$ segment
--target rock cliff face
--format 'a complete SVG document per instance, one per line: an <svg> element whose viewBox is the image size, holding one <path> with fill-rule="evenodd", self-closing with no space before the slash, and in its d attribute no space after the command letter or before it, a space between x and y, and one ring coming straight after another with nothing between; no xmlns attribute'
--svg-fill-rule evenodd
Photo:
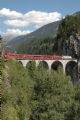
<svg viewBox="0 0 80 120"><path fill-rule="evenodd" d="M74 64L69 64L68 68L67 69L67 74L70 75L73 81L74 84L77 80L80 80L79 73L80 75L80 66L79 68L80 64L80 12L78 12L76 13L71 16L66 16L65 19L62 20L60 25L59 27L57 39L57 50L60 55L65 55L72 56L72 58L76 58L78 60L78 64L72 63Z"/></svg>
<svg viewBox="0 0 80 120"><path fill-rule="evenodd" d="M68 38L70 39L64 41L63 39L59 39L58 42L59 40L58 45L58 50L59 54L64 55L69 55L73 57L74 58L78 58L79 60L80 56L80 35L78 34L74 35L72 35Z"/></svg>
<svg viewBox="0 0 80 120"><path fill-rule="evenodd" d="M70 55L71 53L71 56L76 57L79 59L80 57L80 35L78 34L74 35L76 36L70 36L69 51L71 51Z"/></svg>
<svg viewBox="0 0 80 120"><path fill-rule="evenodd" d="M80 80L80 35L78 34L74 34L76 35L70 35L69 39L64 41L62 38L57 41L59 41L58 44L58 51L60 55L65 55L72 56L74 58L78 59L79 65L78 63L78 67L77 64L70 64L66 70L66 74L70 75L74 84L79 80Z"/></svg>
<svg viewBox="0 0 80 120"><path fill-rule="evenodd" d="M70 42L69 47L69 51L72 51L70 53L72 57L79 59L78 60L78 66L76 66L74 67L73 80L75 81L80 80L80 35L78 34L74 35L76 36L70 36Z"/></svg>

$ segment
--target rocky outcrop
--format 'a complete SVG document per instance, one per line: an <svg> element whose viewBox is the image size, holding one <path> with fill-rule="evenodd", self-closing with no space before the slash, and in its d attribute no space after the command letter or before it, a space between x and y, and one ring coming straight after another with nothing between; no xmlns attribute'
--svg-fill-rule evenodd
<svg viewBox="0 0 80 120"><path fill-rule="evenodd" d="M76 57L79 59L80 57L80 35L78 34L74 35L75 36L71 35L70 38L69 48L71 52L71 56Z"/></svg>
<svg viewBox="0 0 80 120"><path fill-rule="evenodd" d="M68 70L67 68L68 75L70 75L74 84L79 80L80 80L80 70L79 72L80 68L80 35L78 34L74 34L76 35L70 35L68 39L69 40L65 40L62 38L58 40L58 52L60 55L64 55L67 56L65 55L72 56L74 58L78 59L78 61L79 65L77 67L77 65L73 67L73 65L71 66L69 66Z"/></svg>
<svg viewBox="0 0 80 120"><path fill-rule="evenodd" d="M80 35L78 34L74 35L71 35L68 40L59 39L58 42L58 53L61 55L69 55L73 57L74 58L78 58L79 60L80 56Z"/></svg>

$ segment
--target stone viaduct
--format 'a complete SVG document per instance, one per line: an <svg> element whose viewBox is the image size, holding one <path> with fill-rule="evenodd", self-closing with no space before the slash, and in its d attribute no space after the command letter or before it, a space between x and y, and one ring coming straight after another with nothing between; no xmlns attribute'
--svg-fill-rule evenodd
<svg viewBox="0 0 80 120"><path fill-rule="evenodd" d="M31 61L35 61L36 67L39 66L40 63L42 63L44 68L48 69L46 70L52 70L50 69L57 70L59 69L57 68L62 68L64 73L64 74L72 76L71 77L73 81L74 78L74 81L78 79L80 77L76 77L78 76L78 73L80 73L80 67L77 66L80 66L80 65L77 59L73 58L70 56L60 56L52 55L54 56L46 55L29 55L21 54L9 53L5 53L4 56L5 59L12 59L12 58L17 60L19 62L25 67L27 67L27 64L33 62Z"/></svg>
<svg viewBox="0 0 80 120"><path fill-rule="evenodd" d="M34 59L36 60L28 59L18 59L19 62L22 63L23 66L26 67L28 63L32 62L30 61L35 61L36 65L36 68L40 63L44 63L43 64L45 68L50 70L51 69L56 70L60 67L62 67L64 73L67 73L71 67L72 72L74 69L76 65L77 67L78 62L77 64L77 59L70 58L66 57L68 58L60 59L50 59L52 60L43 59L45 60L41 59L43 60L39 59Z"/></svg>

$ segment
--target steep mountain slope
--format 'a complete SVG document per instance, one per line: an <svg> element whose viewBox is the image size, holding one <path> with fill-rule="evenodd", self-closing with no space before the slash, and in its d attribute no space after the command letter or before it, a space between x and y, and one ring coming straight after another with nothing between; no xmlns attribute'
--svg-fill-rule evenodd
<svg viewBox="0 0 80 120"><path fill-rule="evenodd" d="M70 16L66 16L65 19L62 20L59 25L58 28L56 37L54 39L51 35L51 37L43 38L44 39L40 38L42 39L38 38L36 40L36 38L29 42L30 43L24 42L20 45L17 47L17 51L20 53L36 54L51 54L66 55L70 55L74 57L80 56L78 54L80 50L77 49L80 49L80 42L79 44L80 40L80 12L77 12ZM43 37L42 35L41 37Z"/></svg>
<svg viewBox="0 0 80 120"><path fill-rule="evenodd" d="M80 13L79 11L71 15L66 16L62 21L51 23L47 25L46 25L32 33L28 35L22 36L20 36L13 40L10 45L14 47L15 46L17 52L19 53L34 54L49 54L54 55L52 54L63 55L70 55L74 57L79 57L80 55L78 51L80 51Z"/></svg>
<svg viewBox="0 0 80 120"><path fill-rule="evenodd" d="M15 47L15 48L21 44L23 43L27 44L31 41L36 40L41 40L47 38L54 38L56 36L58 29L59 23L61 22L58 21L56 22L55 22L45 25L37 30L27 35L19 36L15 38L7 44L11 46L11 47Z"/></svg>
<svg viewBox="0 0 80 120"><path fill-rule="evenodd" d="M56 45L57 43L57 47L58 49L57 50L59 54L64 55L71 55L73 57L78 57L79 59L80 55L80 52L79 54L80 48L80 12L79 12L75 13L75 14L76 15L68 16L64 19L62 20L60 25L59 28L57 37L57 41Z"/></svg>
<svg viewBox="0 0 80 120"><path fill-rule="evenodd" d="M56 51L56 47L54 46L56 41L56 39L54 38L47 38L43 39L40 39L36 40L38 39L32 40L32 41L28 43L24 42L16 48L16 50L18 53L22 53L25 54L23 53L28 54L47 54L51 55L55 54L56 53L57 55ZM54 53L53 52L54 50Z"/></svg>

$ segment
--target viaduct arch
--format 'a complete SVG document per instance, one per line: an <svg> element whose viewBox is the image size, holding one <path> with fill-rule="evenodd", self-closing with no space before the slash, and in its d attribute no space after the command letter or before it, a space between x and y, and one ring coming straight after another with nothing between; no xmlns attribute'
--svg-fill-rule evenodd
<svg viewBox="0 0 80 120"><path fill-rule="evenodd" d="M59 68L63 68L63 64L59 61L54 61L51 66L51 69L54 70L58 70Z"/></svg>
<svg viewBox="0 0 80 120"><path fill-rule="evenodd" d="M52 70L50 69L55 70L59 70L57 69L62 68L64 74L65 74L71 77L71 79L74 85L75 84L78 82L78 75L77 77L78 69L78 61L75 59L60 59L56 60L58 59L54 60L56 59L52 60L32 60L26 59L28 60L25 59L23 60L17 60L21 63L23 63L21 64L25 67L30 63L32 63L32 61L35 61L35 67L38 67L41 63L45 69L46 70Z"/></svg>
<svg viewBox="0 0 80 120"><path fill-rule="evenodd" d="M49 68L49 66L47 62L43 60L39 62L38 65L38 66L42 65L44 69L45 68L47 71Z"/></svg>
<svg viewBox="0 0 80 120"><path fill-rule="evenodd" d="M64 60L65 59L55 60L29 60L23 59L25 60L20 59L22 60L18 60L19 62L23 64L24 67L26 67L28 63L32 62L30 61L35 61L36 67L40 64L43 64L43 67L50 70L50 69L57 70L59 69L57 68L62 68L64 73L67 75L71 75L69 74L73 71L70 71L72 68L72 70L77 69L77 60L75 59L71 59L73 60L68 59ZM68 69L70 68L70 70Z"/></svg>
<svg viewBox="0 0 80 120"><path fill-rule="evenodd" d="M73 61L69 61L66 65L65 70L66 75L72 76L71 77L72 82L73 80L73 84L75 84L77 81L78 75L77 77L78 70L78 66L77 62ZM75 82L75 80L76 80L76 81Z"/></svg>

